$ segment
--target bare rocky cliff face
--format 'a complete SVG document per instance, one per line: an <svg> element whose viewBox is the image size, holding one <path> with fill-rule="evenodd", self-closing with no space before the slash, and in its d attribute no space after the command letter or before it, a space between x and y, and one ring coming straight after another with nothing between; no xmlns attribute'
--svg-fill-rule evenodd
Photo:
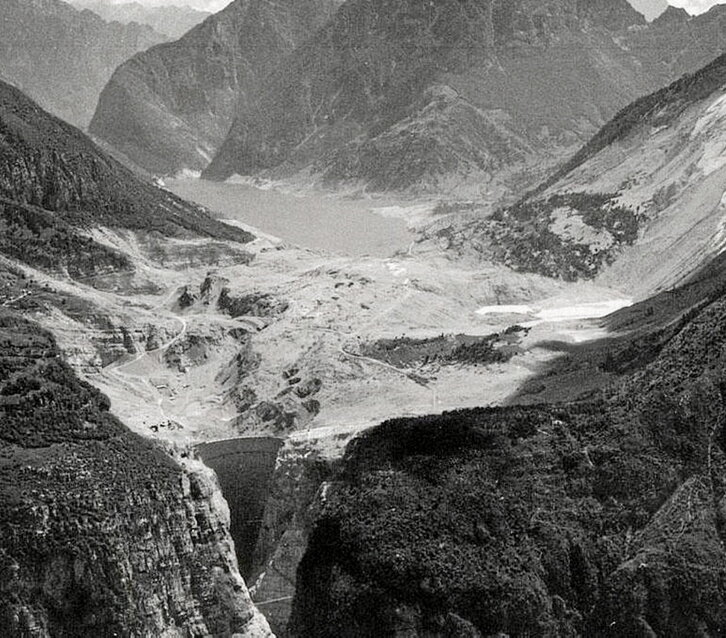
<svg viewBox="0 0 726 638"><path fill-rule="evenodd" d="M259 89L262 79L327 20L338 5L340 0L310 0L275 3L265 0L237 0L175 42L166 44L134 57L119 68L103 91L90 128L91 133L109 143L145 169L162 174L175 173L182 169L201 170L207 166L225 138L237 109L248 102Z"/></svg>
<svg viewBox="0 0 726 638"><path fill-rule="evenodd" d="M94 111L99 94L117 66L136 53L164 41L166 37L147 26L105 21L91 11L79 11L59 0L4 0L0 5L0 65L3 79L14 84L54 114L79 127L88 126Z"/></svg>
<svg viewBox="0 0 726 638"><path fill-rule="evenodd" d="M248 580L254 601L259 604L274 633L280 638L288 635L288 627L295 590L297 569L304 555L315 517L324 501L325 482L333 473L336 461L322 454L316 444L301 440L289 439L280 450L264 511L264 515L251 564L252 569Z"/></svg>
<svg viewBox="0 0 726 638"><path fill-rule="evenodd" d="M229 514L213 474L198 461L179 455L174 461L162 449L134 435L108 413L108 399L79 379L61 359L53 338L33 324L6 312L0 319L0 517L0 623L8 636L108 635L175 636L239 635L260 638L271 635L266 622L252 604L238 569L229 530Z"/></svg>

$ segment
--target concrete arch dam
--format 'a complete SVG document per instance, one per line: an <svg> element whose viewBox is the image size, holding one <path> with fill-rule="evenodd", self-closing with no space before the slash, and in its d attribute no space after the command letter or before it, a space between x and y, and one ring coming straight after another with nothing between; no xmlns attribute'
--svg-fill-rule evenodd
<svg viewBox="0 0 726 638"><path fill-rule="evenodd" d="M260 531L279 450L283 443L282 439L271 437L265 438L240 438L200 444L195 448L202 461L216 472L224 496L229 506L231 521L230 529L235 545L240 571L245 579L249 577L252 566L252 558Z"/></svg>

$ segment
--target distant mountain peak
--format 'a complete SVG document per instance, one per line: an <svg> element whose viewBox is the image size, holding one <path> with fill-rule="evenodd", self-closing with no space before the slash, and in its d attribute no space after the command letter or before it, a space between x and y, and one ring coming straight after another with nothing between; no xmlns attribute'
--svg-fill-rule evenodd
<svg viewBox="0 0 726 638"><path fill-rule="evenodd" d="M631 26L646 24L645 17L639 12L626 0L580 0L580 8L597 19L600 23L612 30L621 30L626 29Z"/></svg>
<svg viewBox="0 0 726 638"><path fill-rule="evenodd" d="M238 105L250 101L259 88L262 79L328 20L343 0L301 0L278 2L263 0L236 0L221 11L208 18L177 41L161 45L136 56L118 68L101 94L97 110L90 127L91 133L115 147L141 166L155 173L173 174L183 169L201 170L207 166L227 134Z"/></svg>
<svg viewBox="0 0 726 638"><path fill-rule="evenodd" d="M683 8L679 8L669 5L665 11L660 16L654 20L654 24L658 25L675 24L686 22L691 19L690 14Z"/></svg>
<svg viewBox="0 0 726 638"><path fill-rule="evenodd" d="M73 124L84 127L89 123L100 92L118 65L139 51L164 41L167 38L146 25L109 23L91 11L82 11L60 0L0 0L0 65L3 77L17 85L45 108Z"/></svg>

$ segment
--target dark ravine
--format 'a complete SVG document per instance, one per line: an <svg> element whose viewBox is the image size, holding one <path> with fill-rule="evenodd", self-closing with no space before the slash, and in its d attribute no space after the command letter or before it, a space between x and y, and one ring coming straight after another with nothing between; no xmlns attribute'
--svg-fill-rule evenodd
<svg viewBox="0 0 726 638"><path fill-rule="evenodd" d="M323 500L326 482L333 474L337 461L321 453L313 434L313 440L288 439L280 450L269 490L262 525L253 558L253 571L248 579L253 600L268 621L274 633L280 638L287 636L298 567L304 555L313 522Z"/></svg>
<svg viewBox="0 0 726 638"><path fill-rule="evenodd" d="M257 544L278 453L283 443L282 439L269 438L241 438L200 444L196 446L196 451L207 466L214 470L218 478L222 492L229 506L231 520L230 531L235 543L235 547L242 575L246 580L251 575L254 551Z"/></svg>

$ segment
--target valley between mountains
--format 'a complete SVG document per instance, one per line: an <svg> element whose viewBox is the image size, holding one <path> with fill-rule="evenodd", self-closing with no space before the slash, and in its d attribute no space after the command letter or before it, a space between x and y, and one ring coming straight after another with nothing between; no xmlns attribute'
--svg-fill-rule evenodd
<svg viewBox="0 0 726 638"><path fill-rule="evenodd" d="M0 10L12 38L0 51L0 569L0 627L11 637L88 636L298 638L708 637L726 634L726 65L723 6L694 17L672 7L649 23L624 0L468 0L423 4L402 0L307 0L301 3L237 0L213 16L115 7L158 23L158 13L191 28L173 41L133 22L121 25L53 0L12 1ZM69 87L43 46L71 46L62 25L88 35ZM111 65L92 63L94 45L119 33L125 53ZM35 15L51 21L43 39L31 38Z"/></svg>
<svg viewBox="0 0 726 638"><path fill-rule="evenodd" d="M546 342L580 343L607 335L599 317L631 302L627 292L588 283L566 283L493 265L483 269L478 261L454 261L438 247L422 240L417 230L437 219L433 205L399 205L394 209L409 229L399 248L378 255L307 248L260 232L229 216L245 209L235 198L235 209L215 214L256 237L245 243L193 238L174 238L101 226L87 234L94 244L126 259L128 269L66 278L26 263L5 262L22 274L9 279L3 292L3 309L21 314L53 332L63 356L80 376L109 397L111 412L136 433L185 454L201 443L247 438L252 445L261 437L284 441L272 479L272 499L263 512L258 550L233 534L251 593L279 635L284 635L294 593L295 573L308 532L302 522L322 482L319 464L329 472L353 437L389 418L436 414L449 410L507 403L524 383L559 355ZM392 214L391 201L373 201L354 213L365 218ZM196 188L202 200L207 189L191 181L172 185L191 199ZM298 499L299 490L311 492ZM288 195L293 210L295 195Z"/></svg>

